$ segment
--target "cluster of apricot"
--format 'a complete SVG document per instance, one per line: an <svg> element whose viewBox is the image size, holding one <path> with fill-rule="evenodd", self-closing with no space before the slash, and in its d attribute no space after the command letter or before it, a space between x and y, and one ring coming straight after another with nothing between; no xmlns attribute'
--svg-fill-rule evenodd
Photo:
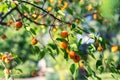
<svg viewBox="0 0 120 80"><path fill-rule="evenodd" d="M4 69L4 73L6 74L10 74L12 69L12 67L9 68L5 65L10 65L12 62L14 58L10 53L8 54L1 54L1 59L3 63Z"/></svg>
<svg viewBox="0 0 120 80"><path fill-rule="evenodd" d="M100 17L100 14L99 14L101 10L99 9L92 14L93 19L101 21L104 21L105 24L108 24L109 22L109 20L108 19L104 19L101 15ZM92 5L91 4L87 6L87 11L93 11L94 9Z"/></svg>
<svg viewBox="0 0 120 80"><path fill-rule="evenodd" d="M97 51L101 52L102 50L103 52L103 46L99 45L99 41L98 40L94 42L94 44L97 48Z"/></svg>
<svg viewBox="0 0 120 80"><path fill-rule="evenodd" d="M96 47L97 45L97 51L99 51L100 52L104 50L104 47L99 45L98 41L97 40L94 44ZM115 53L119 51L119 46L115 45L114 44L111 48L111 52Z"/></svg>
<svg viewBox="0 0 120 80"><path fill-rule="evenodd" d="M15 24L13 25L16 30L18 30L23 27L21 26L23 25L21 21L17 21L14 23L14 21L13 20L9 20L7 24L9 26L11 26L13 23Z"/></svg>
<svg viewBox="0 0 120 80"><path fill-rule="evenodd" d="M67 52L69 57L76 63L80 61L80 57L76 52L72 50L70 51L68 48L68 43L64 41L62 42L60 42L60 47L62 50L66 50L66 52ZM67 38L68 36L68 32L66 31L62 31L61 34L62 38Z"/></svg>

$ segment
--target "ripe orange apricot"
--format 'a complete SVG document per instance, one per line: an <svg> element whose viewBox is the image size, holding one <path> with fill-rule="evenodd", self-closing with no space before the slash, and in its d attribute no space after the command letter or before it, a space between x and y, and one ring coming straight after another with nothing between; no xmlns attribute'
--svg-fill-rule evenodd
<svg viewBox="0 0 120 80"><path fill-rule="evenodd" d="M3 61L8 64L9 62L10 64L10 62L13 58L14 57L10 54L6 55L6 54L2 56L2 61Z"/></svg>
<svg viewBox="0 0 120 80"><path fill-rule="evenodd" d="M39 41L35 38L32 38L31 43L33 45L37 44L38 42Z"/></svg>
<svg viewBox="0 0 120 80"><path fill-rule="evenodd" d="M74 62L76 63L80 61L80 56L76 54L75 53L75 57L73 59Z"/></svg>
<svg viewBox="0 0 120 80"><path fill-rule="evenodd" d="M7 57L7 55L3 55L2 57L2 61L4 61Z"/></svg>
<svg viewBox="0 0 120 80"><path fill-rule="evenodd" d="M64 50L67 49L68 45L68 43L66 42L61 42L60 44L60 48Z"/></svg>
<svg viewBox="0 0 120 80"><path fill-rule="evenodd" d="M4 33L1 37L3 40L7 38L7 37Z"/></svg>
<svg viewBox="0 0 120 80"><path fill-rule="evenodd" d="M75 58L76 53L74 51L70 51L69 54L70 58L73 59Z"/></svg>
<svg viewBox="0 0 120 80"><path fill-rule="evenodd" d="M22 23L23 22L19 21L15 23L15 27L16 29L20 29L22 27Z"/></svg>
<svg viewBox="0 0 120 80"><path fill-rule="evenodd" d="M78 18L77 20L76 18L75 23L78 24L79 22Z"/></svg>
<svg viewBox="0 0 120 80"><path fill-rule="evenodd" d="M97 19L98 18L98 14L96 13L93 14L93 19Z"/></svg>
<svg viewBox="0 0 120 80"><path fill-rule="evenodd" d="M66 31L62 31L61 34L62 38L66 38L68 36L68 32Z"/></svg>
<svg viewBox="0 0 120 80"><path fill-rule="evenodd" d="M32 19L33 17L34 19L38 17L37 16L34 12L32 15Z"/></svg>
<svg viewBox="0 0 120 80"><path fill-rule="evenodd" d="M115 45L111 47L111 51L113 52L117 52L119 49L117 45Z"/></svg>
<svg viewBox="0 0 120 80"><path fill-rule="evenodd" d="M92 11L93 9L92 5L88 5L87 8L88 11Z"/></svg>
<svg viewBox="0 0 120 80"><path fill-rule="evenodd" d="M97 50L100 51L104 50L103 49L102 46L98 46Z"/></svg>
<svg viewBox="0 0 120 80"><path fill-rule="evenodd" d="M67 48L66 47L66 51L69 55L70 50Z"/></svg>
<svg viewBox="0 0 120 80"><path fill-rule="evenodd" d="M48 7L47 9L50 13L52 11L52 7Z"/></svg>

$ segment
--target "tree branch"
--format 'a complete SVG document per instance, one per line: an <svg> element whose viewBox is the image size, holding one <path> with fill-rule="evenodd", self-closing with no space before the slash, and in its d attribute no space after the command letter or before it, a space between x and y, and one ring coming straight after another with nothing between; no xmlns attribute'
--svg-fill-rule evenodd
<svg viewBox="0 0 120 80"><path fill-rule="evenodd" d="M13 8L5 14L5 15L0 18L0 25L4 19L12 12L15 10L16 10L17 6Z"/></svg>
<svg viewBox="0 0 120 80"><path fill-rule="evenodd" d="M20 1L22 2L33 6L37 8L42 10L44 12L48 14L55 19L61 22L68 24L70 24L70 22L66 22L59 19L52 14L47 11L41 7L38 6L29 2L25 1Z"/></svg>
<svg viewBox="0 0 120 80"><path fill-rule="evenodd" d="M34 24L39 25L50 26L61 26L61 23L60 25L50 24L44 24L36 22L30 18L29 18L22 13L18 8L15 9L19 12L17 13L21 13L19 14L21 15L25 18L31 22L36 23Z"/></svg>

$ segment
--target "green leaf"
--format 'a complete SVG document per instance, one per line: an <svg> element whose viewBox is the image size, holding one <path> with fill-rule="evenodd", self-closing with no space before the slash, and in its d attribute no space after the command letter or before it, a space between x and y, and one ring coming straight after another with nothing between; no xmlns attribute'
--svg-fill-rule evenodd
<svg viewBox="0 0 120 80"><path fill-rule="evenodd" d="M101 60L97 60L96 65L97 70L98 68L98 67L102 65L102 61Z"/></svg>
<svg viewBox="0 0 120 80"><path fill-rule="evenodd" d="M64 41L67 42L65 39L61 38L56 38L57 41L62 41L60 42Z"/></svg>
<svg viewBox="0 0 120 80"><path fill-rule="evenodd" d="M49 43L48 46L49 46L53 49L56 49L57 46L55 44Z"/></svg>
<svg viewBox="0 0 120 80"><path fill-rule="evenodd" d="M59 50L57 45L53 43L49 43L48 46L50 47L54 50L56 50L57 54L59 54Z"/></svg>
<svg viewBox="0 0 120 80"><path fill-rule="evenodd" d="M18 71L21 73L22 73L24 72L20 69L16 68L14 69Z"/></svg>
<svg viewBox="0 0 120 80"><path fill-rule="evenodd" d="M22 58L17 56L17 57L14 58L14 61L18 64L22 63L23 62Z"/></svg>
<svg viewBox="0 0 120 80"><path fill-rule="evenodd" d="M92 76L93 73L91 67L89 66L88 65L86 69L87 71L89 76Z"/></svg>
<svg viewBox="0 0 120 80"><path fill-rule="evenodd" d="M77 26L74 24L72 24L72 26L71 30L72 30Z"/></svg>
<svg viewBox="0 0 120 80"><path fill-rule="evenodd" d="M63 51L64 55L64 60L65 58L67 62L68 60L68 53L65 51Z"/></svg>
<svg viewBox="0 0 120 80"><path fill-rule="evenodd" d="M37 46L35 46L34 49L38 54L40 51L39 47Z"/></svg>
<svg viewBox="0 0 120 80"><path fill-rule="evenodd" d="M104 67L102 66L101 65L98 69L100 72L101 74L104 70Z"/></svg>
<svg viewBox="0 0 120 80"><path fill-rule="evenodd" d="M63 11L59 10L58 13L59 14L63 16L65 16L65 13Z"/></svg>
<svg viewBox="0 0 120 80"><path fill-rule="evenodd" d="M79 44L81 45L82 41L82 39L80 39L78 43Z"/></svg>
<svg viewBox="0 0 120 80"><path fill-rule="evenodd" d="M55 58L55 57L52 50L50 50L52 49L48 47L47 49L48 49L50 55L54 60Z"/></svg>
<svg viewBox="0 0 120 80"><path fill-rule="evenodd" d="M67 12L71 14L72 15L73 15L73 11L69 8L67 8Z"/></svg>
<svg viewBox="0 0 120 80"><path fill-rule="evenodd" d="M32 34L36 35L35 29L34 31L31 27L30 32L32 32Z"/></svg>
<svg viewBox="0 0 120 80"><path fill-rule="evenodd" d="M39 55L39 59L42 59L45 55L45 51L43 50L41 51L40 51Z"/></svg>
<svg viewBox="0 0 120 80"><path fill-rule="evenodd" d="M96 59L94 55L94 54L89 52L88 54L93 58Z"/></svg>
<svg viewBox="0 0 120 80"><path fill-rule="evenodd" d="M23 4L21 4L21 6L22 10L26 12L26 11L29 12L29 9Z"/></svg>
<svg viewBox="0 0 120 80"><path fill-rule="evenodd" d="M79 34L82 34L82 32L79 28L75 28L74 31Z"/></svg>
<svg viewBox="0 0 120 80"><path fill-rule="evenodd" d="M95 33L95 29L94 28L90 28L90 31L94 33Z"/></svg>
<svg viewBox="0 0 120 80"><path fill-rule="evenodd" d="M76 68L75 65L76 64L72 64L70 67L70 70L73 75L76 69L74 68Z"/></svg>
<svg viewBox="0 0 120 80"><path fill-rule="evenodd" d="M95 78L96 76L97 80L103 80L101 78L96 75Z"/></svg>

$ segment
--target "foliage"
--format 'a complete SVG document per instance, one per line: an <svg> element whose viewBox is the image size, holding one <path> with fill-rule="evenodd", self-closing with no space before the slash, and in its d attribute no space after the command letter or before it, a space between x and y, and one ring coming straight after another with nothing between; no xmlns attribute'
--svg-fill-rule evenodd
<svg viewBox="0 0 120 80"><path fill-rule="evenodd" d="M76 80L83 79L96 78L100 80L102 79L98 76L98 74L106 72L117 73L115 74L120 74L120 66L119 39L117 36L119 36L120 18L119 6L120 6L119 2L120 2L119 0L114 1L112 0L98 0L100 1L92 0L66 0L30 0L26 0L28 1L22 0L1 0L0 3L0 33L1 37L0 44L1 44L0 49L1 53L0 55L0 59L5 71L4 71L6 76L6 80L10 77L12 76L11 71L11 70L15 69L16 66L22 62L26 62L28 60L33 60L36 64L39 59L45 58L43 57L48 56L50 56L56 61L59 55L62 55L62 57L68 64L70 61L70 70L72 74ZM31 57L33 56L38 56L35 58ZM117 55L117 59L116 59L112 57L116 57ZM22 72L19 68L18 71ZM112 77L115 78L114 74ZM94 64L90 64L94 62ZM109 49L109 52L105 52L108 51ZM7 53L4 52L9 52ZM111 53L116 53L114 54ZM12 64L15 63L14 65Z"/></svg>

